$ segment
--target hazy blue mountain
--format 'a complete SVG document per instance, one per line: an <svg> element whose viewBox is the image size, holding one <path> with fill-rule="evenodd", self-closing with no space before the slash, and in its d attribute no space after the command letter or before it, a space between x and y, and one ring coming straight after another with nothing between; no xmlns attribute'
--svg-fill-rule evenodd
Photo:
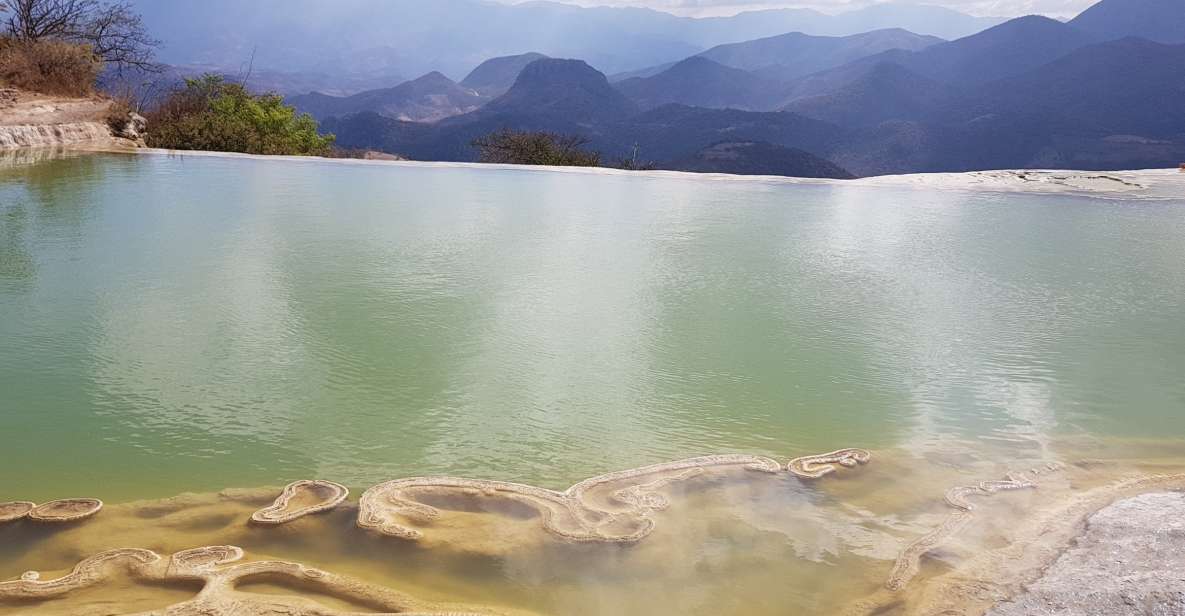
<svg viewBox="0 0 1185 616"><path fill-rule="evenodd" d="M1114 39L1135 36L1162 43L1185 43L1185 4L1180 0L1102 0L1073 19L1070 24L1082 30L1094 33L1107 39Z"/></svg>
<svg viewBox="0 0 1185 616"><path fill-rule="evenodd" d="M346 97L337 97L315 92L304 95L286 97L286 102L296 107L299 111L310 114L319 120L328 117L370 111L389 117L411 121L430 122L473 111L490 100L468 88L462 87L437 71L414 80L389 88L366 91Z"/></svg>
<svg viewBox="0 0 1185 616"><path fill-rule="evenodd" d="M637 106L620 92L612 87L604 75L581 60L547 58L531 62L521 71L512 87L506 93L487 104L479 113L485 116L498 114L519 115L552 116L575 122L599 121L620 119L637 112Z"/></svg>
<svg viewBox="0 0 1185 616"><path fill-rule="evenodd" d="M699 54L723 65L750 71L767 80L786 81L847 63L893 49L916 51L945 41L936 37L918 35L902 29L885 29L843 37L828 37L812 36L796 32L756 40L718 46Z"/></svg>
<svg viewBox="0 0 1185 616"><path fill-rule="evenodd" d="M947 83L982 83L1018 74L1047 63L1082 47L1098 41L1097 37L1059 21L1039 16L1027 16L1014 19L974 35L925 49L910 55L904 65L919 74Z"/></svg>
<svg viewBox="0 0 1185 616"><path fill-rule="evenodd" d="M526 66L509 92L476 111L431 124L404 122L369 112L327 119L322 125L323 130L335 133L342 146L388 151L423 160L475 160L477 153L471 145L472 140L498 129L543 130L589 137L592 146L609 159L628 156L637 148L641 159L663 164L690 157L709 145L723 141L746 142L765 141L814 153L825 151L841 129L833 125L790 113L753 113L729 109L717 110L670 104L638 114L634 104L610 85L604 75L579 60L542 59Z"/></svg>
<svg viewBox="0 0 1185 616"><path fill-rule="evenodd" d="M863 9L841 14L833 18L834 29L823 27L807 33L825 35L842 36L886 29L899 28L915 33L951 40L967 36L1007 21L1002 17L975 17L947 8L932 5L888 2L873 5Z"/></svg>
<svg viewBox="0 0 1185 616"><path fill-rule="evenodd" d="M702 56L693 56L652 77L636 77L619 82L614 86L643 109L649 109L672 103L714 108L733 108L753 110L769 110L781 97L778 85L764 80L747 71L722 65Z"/></svg>
<svg viewBox="0 0 1185 616"><path fill-rule="evenodd" d="M1121 169L1176 166L1185 155L1185 107L1178 103L1185 95L1185 45L1165 45L1141 39L1130 38L1087 46L1025 73L973 87L925 114L924 120L887 122L854 130L841 138L842 143L829 153L832 160L857 174L1016 168Z"/></svg>
<svg viewBox="0 0 1185 616"><path fill-rule="evenodd" d="M826 37L793 33L738 43L718 46L683 61L636 72L631 78L628 74L618 76L617 87L645 109L671 103L716 108L728 107L751 110L772 110L786 101L789 90L782 85L806 75L889 50L907 51L921 49L944 42L935 37L917 35L901 29L890 29L843 37Z"/></svg>
<svg viewBox="0 0 1185 616"><path fill-rule="evenodd" d="M1056 20L1038 16L1027 16L1011 20L977 34L960 39L927 47L919 51L892 50L866 57L844 65L800 78L791 85L786 101L788 105L798 99L835 93L867 78L870 70L877 65L888 63L897 64L916 74L939 83L965 88L1023 73L1098 41L1098 37Z"/></svg>
<svg viewBox="0 0 1185 616"><path fill-rule="evenodd" d="M874 125L893 120L927 120L960 97L959 92L953 87L920 75L894 62L881 62L863 70L863 74L831 93L801 98L784 107L787 111L849 127L860 127Z"/></svg>
<svg viewBox="0 0 1185 616"><path fill-rule="evenodd" d="M693 162L706 147L723 142L744 143L767 141L777 146L811 152L820 158L843 131L836 126L788 113L760 113L731 110L713 110L675 105L668 105L622 120L577 124L552 115L522 115L481 112L455 117L433 125L403 122L369 113L329 119L322 126L337 135L339 144L348 147L382 150L421 160L476 161L477 151L470 145L473 139L505 127L526 130L543 130L584 136L590 139L589 147L601 152L606 160L629 157L636 150L640 160L653 161L658 168L691 170ZM779 151L769 162L780 166L762 168L762 173L788 175L819 174L808 169L828 169L833 176L839 173L815 160ZM761 164L756 155L774 152L759 147L740 150L753 166ZM735 172L740 166L728 167L727 161L717 159L715 167L699 166L700 170Z"/></svg>
<svg viewBox="0 0 1185 616"><path fill-rule="evenodd" d="M521 71L514 84L506 93L473 112L445 119L434 124L405 122L371 113L364 113L330 118L322 123L322 130L338 135L338 143L346 147L373 149L400 154L416 160L476 161L477 152L470 143L475 139L503 128L585 135L595 140L599 148L609 156L624 152L624 146L603 135L606 127L623 121L637 112L636 106L608 83L605 76L582 61L545 58L530 63Z"/></svg>
<svg viewBox="0 0 1185 616"><path fill-rule="evenodd" d="M617 83L627 79L651 77L663 72L669 69L680 61L673 61L664 63L657 65L635 70L616 73L607 76L611 83Z"/></svg>
<svg viewBox="0 0 1185 616"><path fill-rule="evenodd" d="M946 8L922 4L889 2L835 15L824 14L808 9L777 9L746 12L732 17L700 19L694 20L697 30L715 35L698 40L706 47L731 42L737 42L792 32L823 36L845 36L883 29L898 28L921 34L934 36L948 40L964 37L1001 23L1007 19L999 17L974 17ZM707 42L711 38L715 38L715 42Z"/></svg>
<svg viewBox="0 0 1185 616"><path fill-rule="evenodd" d="M1085 47L1027 73L992 83L975 92L966 103L951 110L947 115L974 121L986 112L998 117L1001 122L1013 117L1032 116L1044 118L1056 131L1070 130L1108 135L1129 135L1157 139L1185 137L1185 49L1185 45L1167 45L1131 37Z"/></svg>
<svg viewBox="0 0 1185 616"><path fill-rule="evenodd" d="M605 71L616 73L677 61L716 45L799 31L811 34L850 35L874 28L897 27L948 38L971 33L994 23L944 9L889 5L833 16L807 10L762 11L724 18L695 19L639 8L584 8L563 4L536 2L514 5L482 0L231 0L131 0L153 34L164 42L160 59L171 64L234 72L253 60L256 70L292 73L322 73L348 80L357 90L389 86L394 75L415 75L437 70L455 79L489 58L535 52L554 57L578 57Z"/></svg>
<svg viewBox="0 0 1185 616"><path fill-rule="evenodd" d="M524 54L494 58L487 60L479 65L464 78L460 83L464 87L474 90L483 95L494 97L504 94L513 85L521 71L529 64L536 60L548 58L543 54L531 52Z"/></svg>
<svg viewBox="0 0 1185 616"><path fill-rule="evenodd" d="M760 141L726 141L712 144L688 156L663 165L664 169L698 172L744 175L777 175L818 178L849 179L855 176L830 161L805 151Z"/></svg>
<svg viewBox="0 0 1185 616"><path fill-rule="evenodd" d="M891 61L848 68L852 81L826 96L795 101L790 112L758 112L668 104L640 113L598 72L580 61L540 60L528 66L508 94L479 110L431 125L400 122L368 113L326 121L325 128L336 132L343 145L379 149L427 160L474 160L472 139L503 127L581 134L608 159L629 155L637 147L640 159L654 161L662 168L805 174L803 159L781 149L798 149L859 175L889 173L1047 167L1106 169L1170 166L1185 158L1185 81L1185 45L1166 45L1133 38L1082 46L1038 66L986 83L945 84ZM774 166L761 168L763 156ZM703 58L689 66L706 66Z"/></svg>
<svg viewBox="0 0 1185 616"><path fill-rule="evenodd" d="M641 159L667 161L681 159L709 145L720 142L765 141L779 145L801 149L819 155L824 155L843 130L832 124L786 112L752 112L733 109L712 109L671 104L642 113L612 129L622 145L639 144Z"/></svg>

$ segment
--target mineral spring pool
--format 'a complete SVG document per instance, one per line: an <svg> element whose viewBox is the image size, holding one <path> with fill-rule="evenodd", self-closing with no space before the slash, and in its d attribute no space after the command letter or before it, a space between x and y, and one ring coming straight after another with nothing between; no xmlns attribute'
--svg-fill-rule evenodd
<svg viewBox="0 0 1185 616"><path fill-rule="evenodd" d="M136 548L164 555L204 546L239 546L243 562L299 562L305 575L396 591L430 612L454 609L482 614L616 615L914 613L932 582L1020 539L1031 521L1057 519L1057 507L1112 484L1185 471L1185 197L1148 199L688 176L141 154L21 155L0 161L0 502L92 497L106 502L100 514L75 524L22 519L0 524L0 614L130 614L186 605L203 583L147 577L119 558L69 573L78 562L111 549ZM390 600L272 572L224 583L247 606L299 596L310 613L391 612ZM251 524L249 517L301 478L338 482L352 491L345 504L280 525ZM575 507L589 516L618 515L591 537L551 496L589 477L713 454L746 454L773 472L727 463L609 476ZM412 532L401 536L359 526L360 495L385 481L423 476L501 481L380 498L382 520ZM810 480L789 471L789 460L846 448L868 450L871 459L812 464L834 472ZM77 589L59 593L36 585L62 576Z"/></svg>

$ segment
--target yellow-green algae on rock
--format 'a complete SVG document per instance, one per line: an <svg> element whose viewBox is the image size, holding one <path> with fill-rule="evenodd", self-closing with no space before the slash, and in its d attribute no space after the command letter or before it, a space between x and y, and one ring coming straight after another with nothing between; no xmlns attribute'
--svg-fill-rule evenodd
<svg viewBox="0 0 1185 616"><path fill-rule="evenodd" d="M349 494L348 488L333 482L321 480L302 480L288 484L273 504L254 513L251 517L251 521L256 523L274 525L287 523L305 516L330 510L344 502Z"/></svg>
<svg viewBox="0 0 1185 616"><path fill-rule="evenodd" d="M200 583L200 589L192 599L145 613L166 616L206 616L220 614L239 616L262 616L279 614L317 616L331 616L348 613L323 606L312 599L299 596L280 597L240 592L237 588L254 580L268 580L294 589L335 598L359 606L358 612L394 614L495 616L525 613L478 607L433 604L390 589L292 562L269 560L240 562L246 553L237 546L212 546L185 550L164 558L149 549L127 548L105 551L79 562L67 575L44 581L38 572L27 572L18 580L0 583L0 600L16 605L59 598L99 585L120 574L140 583L161 586ZM47 608L38 605L38 612Z"/></svg>
<svg viewBox="0 0 1185 616"><path fill-rule="evenodd" d="M771 474L786 471L805 480L821 478L835 471L837 465L850 468L866 463L872 458L869 451L854 448L797 458L784 465L768 457L742 454L704 456L600 475L577 483L562 492L511 482L448 477L421 477L389 481L367 490L361 498L358 525L386 535L408 539L420 539L424 533L407 525L407 520L428 524L440 515L437 509L416 498L425 496L436 498L451 496L498 498L521 504L537 512L545 530L564 540L579 542L632 543L647 537L656 525L650 514L668 508L669 502L659 491L667 486L713 471L736 469Z"/></svg>
<svg viewBox="0 0 1185 616"><path fill-rule="evenodd" d="M604 484L584 493L597 508L615 502L613 494L626 489L626 501L667 505L646 539L632 543L573 542L544 529L539 511L480 492L462 496L419 496L439 511L420 541L410 542L357 528L358 504L345 502L318 515L300 517L280 526L251 524L251 514L274 503L283 489L267 488L186 495L164 500L110 505L83 525L48 525L20 519L0 527L0 579L5 579L0 614L92 615L118 604L120 614L226 614L232 605L246 614L283 610L298 614L403 613L391 609L460 609L482 614L526 611L567 616L606 614L708 614L710 605L725 612L774 616L794 593L811 592L817 614L927 613L929 607L972 616L1013 592L1074 536L1081 518L1119 495L1176 485L1173 473L1185 473L1185 461L1130 459L1104 446L1077 446L1092 455L1070 458L1060 470L1049 470L1050 461L1015 459L1009 465L965 457L878 450L873 465L820 482L730 463L684 477L685 468L657 474L624 472L630 481ZM904 549L968 505L975 507L958 533L943 537L940 550L918 552L915 578L894 593L884 587ZM390 591L408 602L367 603L369 594L318 581L320 572ZM1014 484L1035 483L1035 488L1005 489L990 477ZM201 574L156 574L160 567ZM1136 443L1130 450L1152 452L1149 443ZM210 581L221 591L201 592ZM679 479L658 486L655 477ZM629 492L630 482L647 490Z"/></svg>
<svg viewBox="0 0 1185 616"><path fill-rule="evenodd" d="M25 518L36 505L28 501L13 501L9 502L0 503L0 523L10 522Z"/></svg>
<svg viewBox="0 0 1185 616"><path fill-rule="evenodd" d="M98 514L103 507L103 503L100 499L88 498L71 498L51 501L33 507L27 514L28 519L39 522L54 523L66 523L84 520Z"/></svg>

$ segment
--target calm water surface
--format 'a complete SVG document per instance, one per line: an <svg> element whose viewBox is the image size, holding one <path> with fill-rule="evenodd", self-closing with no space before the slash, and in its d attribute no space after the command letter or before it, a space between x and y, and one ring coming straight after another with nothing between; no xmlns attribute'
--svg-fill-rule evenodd
<svg viewBox="0 0 1185 616"><path fill-rule="evenodd" d="M788 457L853 445L922 456L956 444L985 458L1063 459L1058 439L1074 437L1152 439L1171 451L1185 436L1185 201L1132 201L651 176L162 156L90 155L0 167L0 500L92 495L116 502L320 477L361 489L402 475L443 474L502 479L558 488L602 472L708 453L743 452Z"/></svg>

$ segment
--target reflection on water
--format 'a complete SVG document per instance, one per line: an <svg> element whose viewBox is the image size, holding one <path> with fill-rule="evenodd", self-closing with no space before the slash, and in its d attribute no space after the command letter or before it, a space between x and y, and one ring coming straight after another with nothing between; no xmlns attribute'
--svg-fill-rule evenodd
<svg viewBox="0 0 1185 616"><path fill-rule="evenodd" d="M538 546L495 556L411 548L357 534L346 511L308 522L315 534L240 528L250 508L219 501L209 521L186 523L171 539L150 540L162 526L109 510L91 526L60 532L1 527L0 577L70 564L119 540L163 551L234 541L251 551L300 559L443 598L593 614L638 606L637 613L685 609L783 613L788 604L814 611L877 585L903 538L919 535L945 513L935 498L960 481L1000 478L1015 463L1099 457L1100 444L1131 438L1130 458L1180 457L1185 429L1185 267L1185 201L1119 202L1066 196L992 195L905 188L711 181L696 178L157 156L94 155L0 162L0 469L0 500L95 496L117 502L321 477L362 489L395 477L440 474L519 481L558 489L602 472L709 453L742 452L785 458L853 445L875 449L878 461L860 474L807 494L777 484L704 487L667 511L653 541L626 552Z"/></svg>

